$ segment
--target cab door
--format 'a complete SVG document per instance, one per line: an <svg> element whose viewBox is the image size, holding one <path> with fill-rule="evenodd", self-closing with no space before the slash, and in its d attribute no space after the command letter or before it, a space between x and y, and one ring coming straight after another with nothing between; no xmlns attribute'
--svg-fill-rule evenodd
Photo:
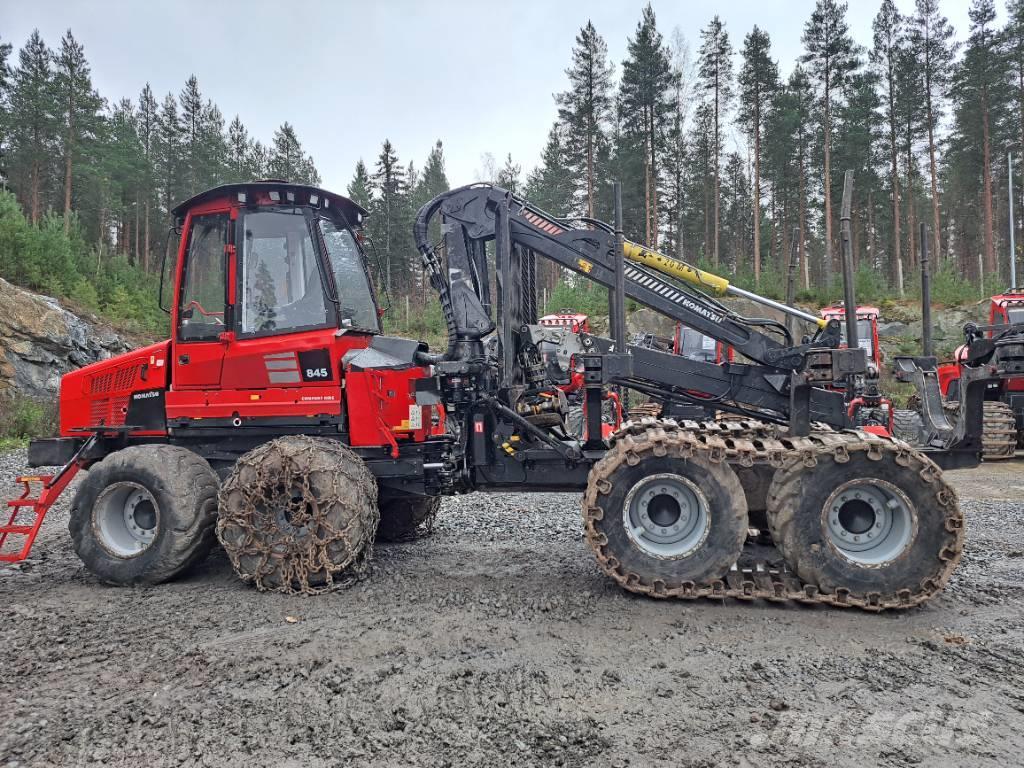
<svg viewBox="0 0 1024 768"><path fill-rule="evenodd" d="M172 390L200 390L220 387L226 334L230 329L227 308L227 258L232 223L229 211L189 216L187 224L187 238L179 280L178 303L174 314L175 330L172 359Z"/></svg>

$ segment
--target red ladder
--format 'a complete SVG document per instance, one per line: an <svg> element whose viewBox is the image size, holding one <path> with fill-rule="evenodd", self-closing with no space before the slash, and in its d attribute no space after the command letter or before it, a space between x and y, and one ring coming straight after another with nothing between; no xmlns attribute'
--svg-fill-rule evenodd
<svg viewBox="0 0 1024 768"><path fill-rule="evenodd" d="M86 455L101 435L97 432L82 444L68 463L63 466L55 475L38 475L17 477L15 481L23 486L21 496L6 503L10 513L6 525L0 525L0 562L19 562L27 558L45 517L50 508L78 472L90 462ZM42 485L38 497L31 497L34 482ZM20 542L21 548L4 550L8 545L9 536L15 548ZM19 521L19 516L32 515L31 522Z"/></svg>

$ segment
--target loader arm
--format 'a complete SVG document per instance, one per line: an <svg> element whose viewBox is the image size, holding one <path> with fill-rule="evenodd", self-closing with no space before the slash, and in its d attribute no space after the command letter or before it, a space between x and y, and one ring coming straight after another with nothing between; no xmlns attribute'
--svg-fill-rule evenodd
<svg viewBox="0 0 1024 768"><path fill-rule="evenodd" d="M420 210L413 230L417 245L441 299L449 329L448 361L484 358L482 339L495 328L484 287L489 284L484 244L493 242L497 292L496 302L501 386L511 392L524 381L520 352L529 346L528 327L537 321L535 274L538 256L609 289L615 285L616 259L624 259L625 296L736 350L751 362L718 364L689 360L650 350L627 349L597 356L603 370L590 373L602 383L618 383L671 399L687 399L691 389L706 392L721 409L786 423L803 433L815 419L843 429L850 425L842 394L815 385L863 372L865 363L862 350L840 350L839 323L825 323L808 344L794 345L784 326L776 321L742 317L695 287L701 285L721 294L729 291L728 281L629 243L619 257L614 232L604 223L588 220L576 223L553 216L506 191L489 185L472 185L440 195ZM443 219L447 274L428 238L429 224L436 215Z"/></svg>

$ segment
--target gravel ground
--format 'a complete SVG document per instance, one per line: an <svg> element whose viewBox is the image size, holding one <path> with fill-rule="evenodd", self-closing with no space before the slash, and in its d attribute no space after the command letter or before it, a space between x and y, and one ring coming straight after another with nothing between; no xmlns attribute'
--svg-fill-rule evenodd
<svg viewBox="0 0 1024 768"><path fill-rule="evenodd" d="M824 608L764 604L659 602L627 595L600 575L581 539L578 497L566 495L479 495L446 501L434 536L421 542L378 547L370 579L350 589L314 598L259 594L236 580L224 555L216 552L188 578L155 588L123 589L102 586L77 563L67 533L67 498L52 511L28 563L0 569L0 639L9 656L0 673L5 704L0 715L0 765L79 766L535 766L863 766L1019 764L1024 740L1024 459L953 474L968 518L968 548L948 591L919 610L878 615ZM23 469L24 452L0 453L0 489Z"/></svg>

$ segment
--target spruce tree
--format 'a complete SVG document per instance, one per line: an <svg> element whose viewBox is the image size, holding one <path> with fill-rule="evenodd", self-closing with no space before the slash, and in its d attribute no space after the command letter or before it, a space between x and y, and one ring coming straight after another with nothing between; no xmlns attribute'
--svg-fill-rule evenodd
<svg viewBox="0 0 1024 768"><path fill-rule="evenodd" d="M312 159L304 153L300 142L293 126L286 121L274 134L272 147L269 152L269 172L271 176L295 183L302 183L315 185L320 183L320 178Z"/></svg>
<svg viewBox="0 0 1024 768"><path fill-rule="evenodd" d="M227 163L230 180L239 182L251 180L247 178L250 164L251 141L247 130L237 114L228 127L227 146Z"/></svg>
<svg viewBox="0 0 1024 768"><path fill-rule="evenodd" d="M754 147L753 208L753 267L755 283L759 284L761 271L761 155L761 143L768 105L778 87L778 68L771 56L771 42L768 34L756 26L744 39L743 62L738 78L740 90L740 120Z"/></svg>
<svg viewBox="0 0 1024 768"><path fill-rule="evenodd" d="M721 127L731 105L733 95L732 46L720 17L716 15L701 33L702 43L699 55L699 75L705 95L709 102L713 123L713 137L712 150L713 154L712 171L714 180L713 193L713 235L712 258L714 266L718 266L720 259L720 214L721 188L720 179L722 142Z"/></svg>
<svg viewBox="0 0 1024 768"><path fill-rule="evenodd" d="M513 162L511 153L508 153L505 162L502 167L498 172L498 186L506 189L515 194L519 192L521 184L520 180L521 170L521 165Z"/></svg>
<svg viewBox="0 0 1024 768"><path fill-rule="evenodd" d="M372 177L374 196L373 215L371 219L373 240L382 253L384 261L384 274L385 288L390 296L396 284L401 285L404 275L403 254L401 250L403 239L402 223L407 204L408 189L405 171L390 141L385 139Z"/></svg>
<svg viewBox="0 0 1024 768"><path fill-rule="evenodd" d="M19 53L19 65L14 73L10 99L11 107L10 131L12 179L21 192L23 201L27 199L31 223L36 224L42 215L45 195L51 186L52 172L50 160L54 153L55 135L57 119L57 104L53 73L51 67L52 54L36 29Z"/></svg>
<svg viewBox="0 0 1024 768"><path fill-rule="evenodd" d="M939 0L915 0L916 11L910 22L910 34L911 46L923 79L925 103L925 122L927 133L933 219L933 253L936 260L941 259L940 238L941 234L939 200L936 130L942 115L942 107L948 88L957 46L953 39L954 31L946 18L940 13Z"/></svg>
<svg viewBox="0 0 1024 768"><path fill-rule="evenodd" d="M348 196L357 204L369 212L373 204L371 188L371 181L365 164L361 158L356 165L353 178L349 183L347 189Z"/></svg>
<svg viewBox="0 0 1024 768"><path fill-rule="evenodd" d="M72 207L74 165L85 145L94 140L101 118L100 111L104 103L92 86L89 64L85 58L83 47L75 40L69 28L62 40L60 52L55 59L56 66L55 87L61 124L61 132L64 173L64 232L69 232Z"/></svg>
<svg viewBox="0 0 1024 768"><path fill-rule="evenodd" d="M823 136L823 161L822 178L824 199L825 239L825 281L830 284L833 270L833 235L831 160L832 146L832 116L838 94L850 74L857 66L856 47L850 35L846 19L847 3L836 0L817 0L815 8L804 28L802 39L805 50L801 60L808 65L808 74L820 93L820 120Z"/></svg>
<svg viewBox="0 0 1024 768"><path fill-rule="evenodd" d="M588 217L595 218L597 187L601 182L597 161L599 148L605 140L606 132L612 109L612 66L607 59L607 45L589 20L576 37L576 44L572 51L572 65L566 70L570 83L570 90L555 96L559 109L559 119L565 127L568 160L579 180L579 190L577 194L583 201L583 209Z"/></svg>
<svg viewBox="0 0 1024 768"><path fill-rule="evenodd" d="M635 33L627 42L627 57L623 64L618 107L622 134L618 143L619 169L622 174L624 205L628 194L639 187L644 215L644 239L647 247L658 248L659 208L658 195L661 170L660 161L672 114L671 96L675 77L671 67L670 54L657 27L654 11L649 3L645 7Z"/></svg>

